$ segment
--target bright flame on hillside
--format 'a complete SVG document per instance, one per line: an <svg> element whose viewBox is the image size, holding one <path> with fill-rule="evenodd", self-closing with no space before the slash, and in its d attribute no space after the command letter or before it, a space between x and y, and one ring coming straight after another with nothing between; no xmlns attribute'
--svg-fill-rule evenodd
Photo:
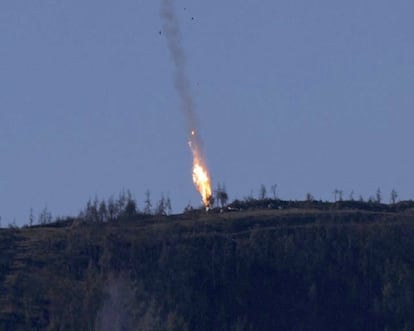
<svg viewBox="0 0 414 331"><path fill-rule="evenodd" d="M209 201L211 197L211 188L210 179L207 170L202 165L197 162L200 161L195 159L194 161L193 168L193 181L197 189L202 197L203 204L207 207L209 207Z"/></svg>
<svg viewBox="0 0 414 331"><path fill-rule="evenodd" d="M169 51L172 58L175 69L174 77L175 83L175 87L181 100L183 112L187 119L190 137L189 138L189 143L193 156L193 169L192 173L193 181L202 198L203 203L207 210L210 206L211 196L211 188L210 177L202 151L202 145L196 131L197 126L195 121L194 104L189 81L186 71L186 59L184 50L182 44L182 40L178 18L174 10L174 0L161 0L161 15L164 24L163 29L166 38Z"/></svg>
<svg viewBox="0 0 414 331"><path fill-rule="evenodd" d="M200 153L199 146L195 137L195 132L191 130L191 138L189 142L189 145L192 151L193 157L193 167L192 176L194 184L196 188L201 195L204 206L208 208L210 205L210 199L212 195L211 185L210 178L207 167L201 158Z"/></svg>

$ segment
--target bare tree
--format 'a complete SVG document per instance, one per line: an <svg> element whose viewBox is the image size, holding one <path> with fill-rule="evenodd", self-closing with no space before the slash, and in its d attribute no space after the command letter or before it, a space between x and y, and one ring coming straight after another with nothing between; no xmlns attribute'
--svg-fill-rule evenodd
<svg viewBox="0 0 414 331"><path fill-rule="evenodd" d="M350 201L354 201L354 191L353 189L350 193L349 198Z"/></svg>
<svg viewBox="0 0 414 331"><path fill-rule="evenodd" d="M334 197L334 201L337 202L337 198L339 191L340 190L336 189L333 191Z"/></svg>
<svg viewBox="0 0 414 331"><path fill-rule="evenodd" d="M380 204L382 200L382 194L380 188L378 188L376 192L376 200L375 198L376 203Z"/></svg>
<svg viewBox="0 0 414 331"><path fill-rule="evenodd" d="M10 229L18 229L19 227L17 225L16 220L14 217L13 222L9 223L8 226Z"/></svg>
<svg viewBox="0 0 414 331"><path fill-rule="evenodd" d="M271 191L273 196L273 199L276 200L277 198L277 184L273 184L271 187Z"/></svg>
<svg viewBox="0 0 414 331"><path fill-rule="evenodd" d="M213 195L210 195L208 198L208 207L210 208L214 207L214 205L216 201L216 200Z"/></svg>
<svg viewBox="0 0 414 331"><path fill-rule="evenodd" d="M217 207L219 207L219 197L221 190L221 184L219 183L217 183L217 186L214 192L215 198L213 199L216 204L217 202Z"/></svg>
<svg viewBox="0 0 414 331"><path fill-rule="evenodd" d="M186 207L185 207L183 212L186 213L191 212L195 209L193 207L189 202Z"/></svg>
<svg viewBox="0 0 414 331"><path fill-rule="evenodd" d="M254 196L254 192L253 189L251 189L249 195L244 198L245 201L250 202L254 201L255 200Z"/></svg>
<svg viewBox="0 0 414 331"><path fill-rule="evenodd" d="M118 199L116 203L117 205L118 213L121 214L125 209L127 201L127 195L124 189L119 193Z"/></svg>
<svg viewBox="0 0 414 331"><path fill-rule="evenodd" d="M49 224L52 222L52 215L50 211L48 210L47 205L41 212L39 215L38 219L38 223L42 225Z"/></svg>
<svg viewBox="0 0 414 331"><path fill-rule="evenodd" d="M226 191L224 190L220 192L219 200L222 208L224 208L224 207L226 204L228 200L228 195Z"/></svg>
<svg viewBox="0 0 414 331"><path fill-rule="evenodd" d="M398 194L394 188L391 192L391 199L390 199L392 204L395 205L398 197Z"/></svg>
<svg viewBox="0 0 414 331"><path fill-rule="evenodd" d="M228 195L226 191L225 185L222 185L222 187L219 183L216 190L216 199L217 203L220 203L221 208L225 208L224 207L226 204L228 199Z"/></svg>
<svg viewBox="0 0 414 331"><path fill-rule="evenodd" d="M265 185L262 184L260 187L259 194L259 200L264 200L266 199L267 191Z"/></svg>
<svg viewBox="0 0 414 331"><path fill-rule="evenodd" d="M156 209L156 215L166 215L166 203L165 199L164 194L162 194L160 199L157 204Z"/></svg>
<svg viewBox="0 0 414 331"><path fill-rule="evenodd" d="M34 221L34 213L32 208L30 208L29 219L29 226L31 227L33 225Z"/></svg>
<svg viewBox="0 0 414 331"><path fill-rule="evenodd" d="M168 195L165 202L165 206L167 215L171 215L172 213L172 209L171 200L169 196Z"/></svg>
<svg viewBox="0 0 414 331"><path fill-rule="evenodd" d="M306 195L306 201L308 202L312 202L314 201L314 197L309 191Z"/></svg>

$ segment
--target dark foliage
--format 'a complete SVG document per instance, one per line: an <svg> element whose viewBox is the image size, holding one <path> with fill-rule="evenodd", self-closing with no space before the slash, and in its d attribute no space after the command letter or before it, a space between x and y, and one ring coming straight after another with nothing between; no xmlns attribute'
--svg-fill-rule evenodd
<svg viewBox="0 0 414 331"><path fill-rule="evenodd" d="M96 330L104 315L116 313L118 324L107 327L114 330L414 330L414 224L413 203L407 202L393 205L340 201L333 203L310 201L297 202L263 199L229 204L238 212L219 212L208 214L195 210L179 216L152 215L140 214L126 200L115 221L99 222L99 216L94 220L72 219L30 228L0 230L0 330ZM91 203L89 217L95 217L95 203Z"/></svg>

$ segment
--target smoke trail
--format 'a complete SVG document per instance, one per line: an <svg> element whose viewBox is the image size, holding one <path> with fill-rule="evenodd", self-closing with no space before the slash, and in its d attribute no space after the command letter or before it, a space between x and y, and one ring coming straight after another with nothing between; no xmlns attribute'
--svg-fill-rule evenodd
<svg viewBox="0 0 414 331"><path fill-rule="evenodd" d="M180 28L178 20L174 10L173 0L161 0L161 16L163 20L163 30L166 37L169 51L175 67L174 78L175 86L181 101L183 110L188 123L189 143L193 156L193 180L197 189L201 194L204 205L208 208L211 195L211 188L210 179L201 147L201 142L198 133L196 125L193 100L189 81L186 70L186 59L183 47Z"/></svg>
<svg viewBox="0 0 414 331"><path fill-rule="evenodd" d="M162 0L161 9L161 15L163 19L163 30L166 36L169 51L175 66L175 71L174 75L175 83L175 87L179 95L182 106L188 121L189 128L189 132L195 131L196 127L194 111L194 104L191 92L189 80L186 71L186 58L182 44L180 26L176 15L174 11L173 0Z"/></svg>

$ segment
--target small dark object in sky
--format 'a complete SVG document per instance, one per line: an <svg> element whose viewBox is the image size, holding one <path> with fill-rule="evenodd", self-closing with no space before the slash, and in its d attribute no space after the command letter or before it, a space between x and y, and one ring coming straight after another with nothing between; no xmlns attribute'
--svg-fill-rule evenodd
<svg viewBox="0 0 414 331"><path fill-rule="evenodd" d="M159 30L159 35L162 35L162 30Z"/></svg>
<svg viewBox="0 0 414 331"><path fill-rule="evenodd" d="M193 20L194 20L194 17L190 18Z"/></svg>

